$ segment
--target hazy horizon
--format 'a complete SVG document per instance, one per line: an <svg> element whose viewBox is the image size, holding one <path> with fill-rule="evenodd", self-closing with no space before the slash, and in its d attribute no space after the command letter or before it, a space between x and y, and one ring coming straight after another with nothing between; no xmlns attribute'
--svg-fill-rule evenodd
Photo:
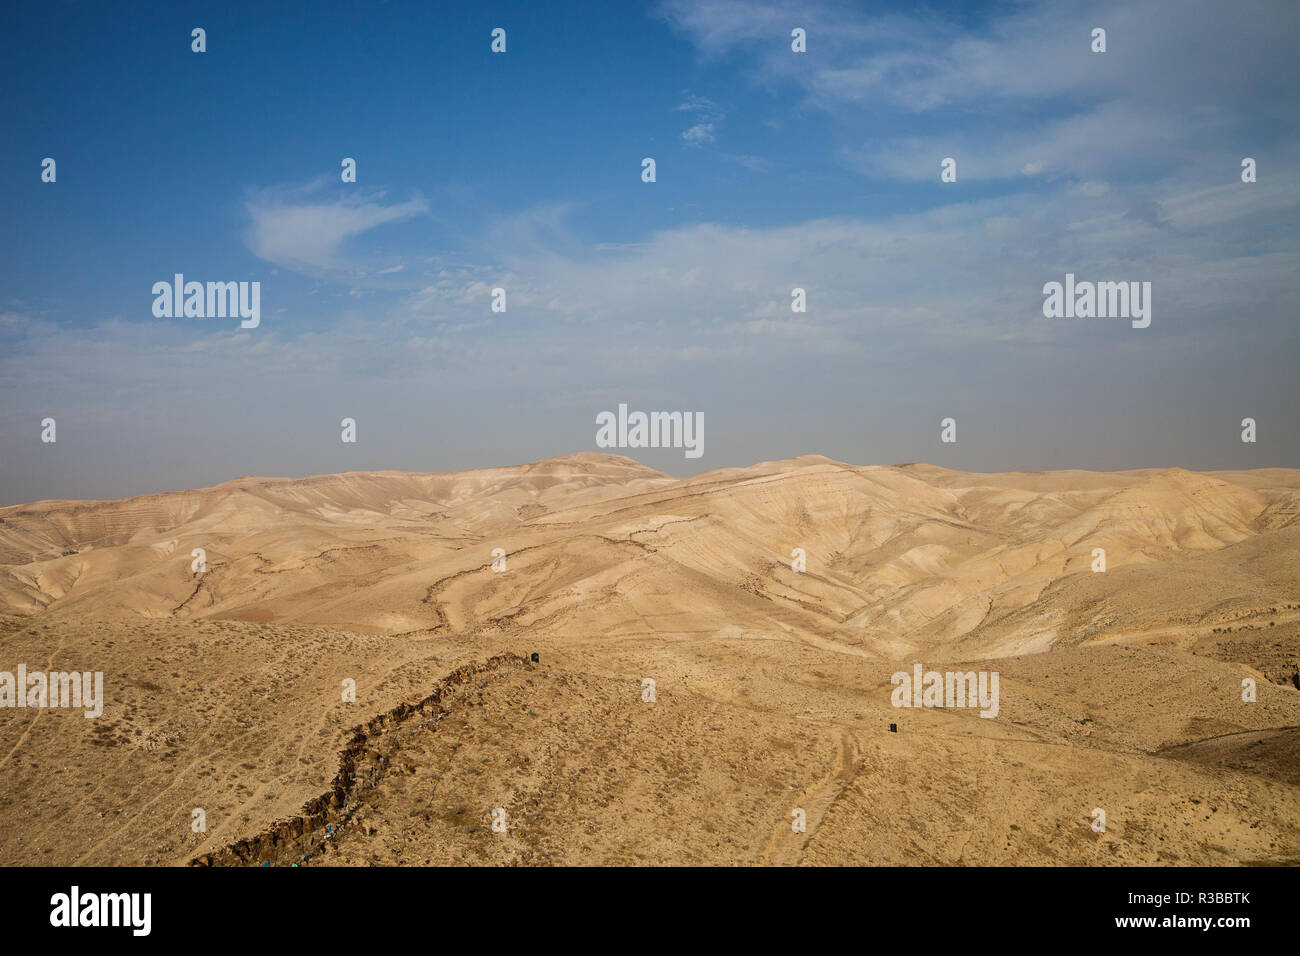
<svg viewBox="0 0 1300 956"><path fill-rule="evenodd" d="M158 494L169 494L215 487L240 480L298 481L343 474L360 474L389 472L415 475L438 474L517 468L581 454L603 454L630 459L675 480L685 480L718 471L749 468L766 463L788 461L810 457L824 457L835 463L856 467L899 467L918 466L937 467L970 475L987 474L1041 474L1076 471L1110 474L1150 471L1155 472L1179 469L1202 474L1288 469L1288 466L1259 465L1250 468L1196 469L1177 464L1138 465L1122 468L1091 468L1076 466L1046 469L1028 468L1009 468L992 471L961 469L927 460L892 461L848 461L812 452L740 463L726 463L684 472L674 471L672 461L658 466L628 451L578 450L524 461L474 464L456 468L431 470L380 466L350 468L339 471L296 474L242 473L183 487L161 487L108 496L35 498L26 501L0 502L0 509L39 503L43 501L112 501ZM670 456L672 452L662 451L664 457Z"/></svg>

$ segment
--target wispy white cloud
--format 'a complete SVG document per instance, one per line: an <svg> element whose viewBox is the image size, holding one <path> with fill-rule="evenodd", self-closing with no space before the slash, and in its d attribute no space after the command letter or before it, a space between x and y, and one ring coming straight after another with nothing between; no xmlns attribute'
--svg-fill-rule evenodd
<svg viewBox="0 0 1300 956"><path fill-rule="evenodd" d="M1066 178L1119 181L1155 176L1226 149L1242 155L1295 133L1299 122L1293 109L1294 37L1300 33L1300 5L1280 0L1248 0L1229 6L1210 0L1185 0L1172 17L1168 5L1154 0L1115 0L1083 8L1065 0L1043 0L996 7L973 28L930 10L904 16L834 0L807 3L782 0L664 0L657 10L708 58L728 58L764 87L801 91L804 103L842 119L845 129L860 129L864 111L898 117L889 127L910 130L844 149L840 159L868 175L914 180L932 177L942 156L957 157L967 179ZM808 53L796 54L789 49L789 31L796 25L808 30ZM1107 52L1091 52L1091 30L1099 25L1107 30ZM1248 124L1268 115L1276 119L1251 131Z"/></svg>
<svg viewBox="0 0 1300 956"><path fill-rule="evenodd" d="M1216 130L1217 122L1206 120L1196 129L1182 115L1121 104L1107 104L1091 111L1048 121L1030 129L981 126L938 135L876 140L859 147L842 147L840 161L868 176L904 181L938 180L941 158L952 157L958 161L958 181L1014 180L1026 177L1095 179L1166 173L1174 163L1185 164L1199 159L1213 148L1205 145L1205 137Z"/></svg>
<svg viewBox="0 0 1300 956"><path fill-rule="evenodd" d="M719 106L710 99L687 93L682 103L676 107L676 111L683 111L693 114L698 121L681 133L681 139L688 145L697 146L715 141L716 137L715 127L725 119L725 115Z"/></svg>
<svg viewBox="0 0 1300 956"><path fill-rule="evenodd" d="M767 159L761 156L744 154L725 154L722 158L756 172L768 172L772 167L772 163Z"/></svg>
<svg viewBox="0 0 1300 956"><path fill-rule="evenodd" d="M1295 36L1300 30L1300 6L1277 0L1245 0L1230 7L1213 0L1183 0L1173 21L1167 4L1145 0L1115 0L1082 8L1069 0L1048 0L997 7L988 22L971 30L933 10L905 16L846 2L778 0L665 0L659 14L687 35L705 55L716 57L743 51L761 81L798 84L817 104L887 102L919 113L961 103L996 112L1004 99L1046 101L1064 94L1097 101L1123 95L1188 105L1224 100L1245 92L1278 100L1288 90ZM808 31L808 53L791 54L788 35L795 25ZM1094 55L1090 48L1091 30L1099 25L1108 31L1108 52ZM1198 69L1185 69L1191 57Z"/></svg>
<svg viewBox="0 0 1300 956"><path fill-rule="evenodd" d="M333 273L365 274L366 268L343 257L343 246L347 241L385 224L412 218L428 213L428 203L418 196L402 203L385 204L385 192L379 190L327 196L324 180L304 186L271 188L251 191L244 204L250 220L246 235L247 246L258 257L283 267L312 274ZM391 272L401 269L399 264L376 271Z"/></svg>
<svg viewBox="0 0 1300 956"><path fill-rule="evenodd" d="M697 123L681 133L681 139L689 145L698 145L715 141L714 127L713 123Z"/></svg>
<svg viewBox="0 0 1300 956"><path fill-rule="evenodd" d="M714 101L702 96L686 93L684 99L676 108L679 111L691 112L706 118L717 119L723 118L722 110Z"/></svg>

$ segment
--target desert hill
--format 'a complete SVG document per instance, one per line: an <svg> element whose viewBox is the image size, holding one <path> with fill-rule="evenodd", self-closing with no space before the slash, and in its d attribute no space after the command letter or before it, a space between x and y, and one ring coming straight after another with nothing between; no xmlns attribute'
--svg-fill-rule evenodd
<svg viewBox="0 0 1300 956"><path fill-rule="evenodd" d="M184 862L244 839L281 862L1282 862L1300 859L1300 794L1294 768L1300 713L1300 470L1198 473L1182 470L974 474L923 464L858 467L814 455L676 479L620 456L584 453L518 466L439 474L357 472L300 479L246 477L195 490L108 501L45 501L0 509L0 668L103 670L108 702L96 721L55 711L0 709L0 862ZM352 729L424 696L453 670L499 655L538 651L541 660L480 672L448 691L435 727L392 718L374 742L370 786L338 798L349 810L328 848L311 832L286 841L269 829L327 790ZM1001 672L1001 709L993 720L969 710L893 708L890 675L913 664ZM1115 808L1106 835L1089 829L1093 807ZM804 801L808 830L792 842L788 816ZM709 838L685 839L674 822L692 814ZM511 829L493 835L485 813L506 806ZM187 820L199 805L210 813L207 833L192 834ZM358 702L341 702L338 685L355 679ZM1258 681L1258 701L1240 700L1245 677ZM645 677L658 682L657 702L640 699ZM194 548L205 551L206 571L192 572Z"/></svg>

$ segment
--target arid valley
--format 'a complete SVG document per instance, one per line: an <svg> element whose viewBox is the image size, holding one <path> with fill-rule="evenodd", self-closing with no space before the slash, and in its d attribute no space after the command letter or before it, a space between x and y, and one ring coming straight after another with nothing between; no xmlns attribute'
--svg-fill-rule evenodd
<svg viewBox="0 0 1300 956"><path fill-rule="evenodd" d="M1300 470L963 473L929 465L853 466L814 455L677 479L617 455L583 453L512 467L438 474L360 472L304 478L241 478L208 488L110 501L45 501L0 509L0 671L103 672L102 715L43 706L0 708L0 865L90 864L407 865L963 865L1296 864L1300 855ZM895 707L892 675L915 667L999 674L999 708Z"/></svg>

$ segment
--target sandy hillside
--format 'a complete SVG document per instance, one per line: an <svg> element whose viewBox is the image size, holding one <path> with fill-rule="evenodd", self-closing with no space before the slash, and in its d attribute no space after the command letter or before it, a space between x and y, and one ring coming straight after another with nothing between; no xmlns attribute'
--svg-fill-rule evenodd
<svg viewBox="0 0 1300 956"><path fill-rule="evenodd" d="M105 502L46 501L0 509L0 671L103 671L106 703L98 719L55 708L0 709L0 863L525 863L922 863L1243 864L1300 862L1300 470L967 474L922 464L856 467L814 455L678 480L616 455L579 454L521 466L444 474L354 473L299 479L242 478L209 488ZM988 719L972 708L895 708L890 675L918 662L941 671L999 672L999 713ZM207 570L192 572L193 549L204 549ZM1257 700L1241 700L1245 678L1257 682ZM343 680L356 681L356 702L342 700ZM1106 810L1106 832L1093 830L1094 808ZM191 829L196 808L206 813L206 833ZM1106 571L1094 573L1094 549L1105 549Z"/></svg>

